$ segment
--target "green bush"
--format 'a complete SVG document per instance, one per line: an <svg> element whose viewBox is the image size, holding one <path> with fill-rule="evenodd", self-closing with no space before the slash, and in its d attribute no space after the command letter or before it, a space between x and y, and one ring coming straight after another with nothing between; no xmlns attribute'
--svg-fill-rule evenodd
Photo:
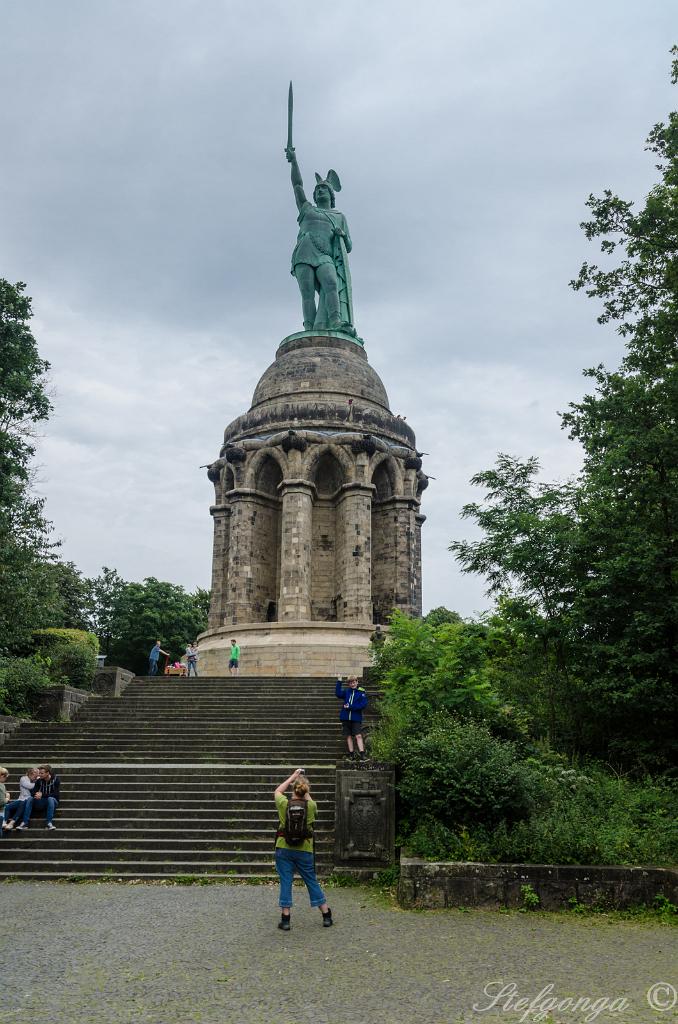
<svg viewBox="0 0 678 1024"><path fill-rule="evenodd" d="M81 689L90 689L96 667L96 656L92 654L91 649L79 644L75 644L57 650L52 659L49 671L53 682L62 682Z"/></svg>
<svg viewBox="0 0 678 1024"><path fill-rule="evenodd" d="M589 766L583 774L570 769L555 770L550 766L542 766L540 770L545 784L546 799L529 821L517 823L510 827L501 826L492 833L490 843L493 859L498 860L585 864L678 864L678 793L668 785L649 779L640 782L611 775L599 766Z"/></svg>
<svg viewBox="0 0 678 1024"><path fill-rule="evenodd" d="M374 737L374 753L385 760L398 760L400 747L411 731L411 722L416 721L420 729L427 730L429 722L442 712L453 713L461 717L483 722L497 736L518 741L525 740L526 732L523 717L510 705L499 698L494 687L492 654L498 642L497 631L484 624L444 620L435 625L426 620L408 618L401 613L394 612L387 641L374 651L374 677L385 693L381 702L381 720Z"/></svg>
<svg viewBox="0 0 678 1024"><path fill-rule="evenodd" d="M4 658L0 660L0 713L24 718L32 713L35 699L39 693L51 684L46 665L40 658Z"/></svg>
<svg viewBox="0 0 678 1024"><path fill-rule="evenodd" d="M34 642L41 655L49 663L49 673L53 683L66 683L82 689L88 689L92 683L96 666L96 658L99 648L98 640L94 634L79 629L40 629L33 633Z"/></svg>
<svg viewBox="0 0 678 1024"><path fill-rule="evenodd" d="M54 651L74 645L79 645L90 649L95 658L99 651L99 643L95 634L87 631L67 628L52 628L35 630L32 635L36 648L46 654L50 654Z"/></svg>
<svg viewBox="0 0 678 1024"><path fill-rule="evenodd" d="M411 852L429 859L525 863L675 865L678 861L678 793L668 785L649 779L639 782L610 775L605 769L591 764L584 772L560 764L544 763L531 758L522 763L533 773L534 793L540 796L526 817L512 821L507 817L494 824L481 815L475 823L465 824L460 821L444 820L437 807L426 808L416 828L412 818L402 838Z"/></svg>
<svg viewBox="0 0 678 1024"><path fill-rule="evenodd" d="M490 828L528 818L544 789L539 773L522 756L515 744L495 738L484 724L444 716L421 736L411 736L403 746L401 761L402 773L398 788L403 804L403 822L406 828L416 829L420 815L431 816L448 829L457 830L461 828L482 825Z"/></svg>

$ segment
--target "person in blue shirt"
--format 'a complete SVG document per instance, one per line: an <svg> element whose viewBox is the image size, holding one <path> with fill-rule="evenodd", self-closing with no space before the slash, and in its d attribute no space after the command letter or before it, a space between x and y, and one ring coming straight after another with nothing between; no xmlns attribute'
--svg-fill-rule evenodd
<svg viewBox="0 0 678 1024"><path fill-rule="evenodd" d="M359 760L366 760L366 756L362 732L362 714L368 703L368 697L364 688L358 684L358 680L355 676L347 678L347 686L343 685L342 677L339 676L336 683L335 692L336 697L343 702L340 711L340 719L342 726L342 734L346 738L349 758L354 758L354 738L357 745Z"/></svg>
<svg viewBox="0 0 678 1024"><path fill-rule="evenodd" d="M149 657L149 670L148 672L149 676L153 676L157 674L158 670L158 665L159 655L162 654L169 657L168 653L162 650L160 641L158 639L150 652Z"/></svg>

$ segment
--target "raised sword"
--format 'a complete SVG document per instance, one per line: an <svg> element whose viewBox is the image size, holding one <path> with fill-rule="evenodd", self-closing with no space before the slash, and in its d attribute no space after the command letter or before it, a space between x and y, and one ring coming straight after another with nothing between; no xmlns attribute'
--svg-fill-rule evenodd
<svg viewBox="0 0 678 1024"><path fill-rule="evenodd" d="M287 147L289 150L293 149L292 133L293 117L293 88L292 81L290 81L288 95L288 124Z"/></svg>

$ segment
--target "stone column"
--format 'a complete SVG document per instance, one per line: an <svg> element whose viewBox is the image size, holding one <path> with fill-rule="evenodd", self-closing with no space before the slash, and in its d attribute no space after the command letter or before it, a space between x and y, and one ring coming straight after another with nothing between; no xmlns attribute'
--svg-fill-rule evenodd
<svg viewBox="0 0 678 1024"><path fill-rule="evenodd" d="M230 529L230 506L220 505L209 508L214 520L214 536L210 608L208 622L209 629L217 628L224 624L224 620L227 591Z"/></svg>
<svg viewBox="0 0 678 1024"><path fill-rule="evenodd" d="M240 492L235 490L231 492L229 533L227 586L224 602L224 614L223 623L228 625L253 621L252 594L253 526L255 510L255 503L247 492Z"/></svg>
<svg viewBox="0 0 678 1024"><path fill-rule="evenodd" d="M311 621L311 560L313 485L303 480L289 480L281 482L280 489L282 497L281 555L280 566L280 590L278 604L278 621Z"/></svg>
<svg viewBox="0 0 678 1024"><path fill-rule="evenodd" d="M422 613L422 586L421 563L421 527L426 520L426 516L418 512L415 516L415 552L414 571L416 575L415 593L414 596L415 602L412 614L420 617Z"/></svg>
<svg viewBox="0 0 678 1024"><path fill-rule="evenodd" d="M340 589L340 598L337 609L337 620L372 623L371 566L371 507L373 486L354 482L344 486L343 491L337 501L336 530L337 560L337 578Z"/></svg>

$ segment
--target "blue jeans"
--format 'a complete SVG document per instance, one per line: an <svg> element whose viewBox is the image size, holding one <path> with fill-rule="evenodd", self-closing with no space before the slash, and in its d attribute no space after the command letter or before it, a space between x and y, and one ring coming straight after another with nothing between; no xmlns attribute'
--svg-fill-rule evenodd
<svg viewBox="0 0 678 1024"><path fill-rule="evenodd" d="M187 676L190 677L192 673L196 678L198 677L197 668L197 663L188 658L187 667Z"/></svg>
<svg viewBox="0 0 678 1024"><path fill-rule="evenodd" d="M148 671L149 676L153 676L157 674L158 670L158 659L149 659L149 673Z"/></svg>
<svg viewBox="0 0 678 1024"><path fill-rule="evenodd" d="M51 823L59 803L55 798L50 796L46 798L42 797L38 799L33 799L33 805L32 809L33 813L44 811L46 812L46 826Z"/></svg>
<svg viewBox="0 0 678 1024"><path fill-rule="evenodd" d="M3 817L4 822L13 818L18 822L21 818L24 824L28 824L31 814L33 802L33 798L29 798L25 800L11 800L5 806Z"/></svg>
<svg viewBox="0 0 678 1024"><path fill-rule="evenodd" d="M290 849L278 848L275 852L275 866L280 879L280 888L279 907L284 908L292 907L292 885L295 868L307 886L311 907L318 907L326 902L324 894L317 880L315 873L312 853Z"/></svg>

